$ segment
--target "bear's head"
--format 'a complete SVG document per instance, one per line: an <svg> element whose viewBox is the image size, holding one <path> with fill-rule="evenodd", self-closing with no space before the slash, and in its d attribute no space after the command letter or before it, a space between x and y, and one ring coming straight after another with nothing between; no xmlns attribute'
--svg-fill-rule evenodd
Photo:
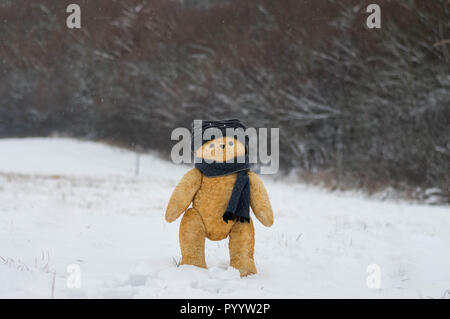
<svg viewBox="0 0 450 319"><path fill-rule="evenodd" d="M196 154L197 158L202 158L206 160L218 162L229 162L233 161L236 157L244 156L246 151L244 144L237 139L233 137L224 136L224 137L217 138L203 144L200 148L197 149Z"/></svg>

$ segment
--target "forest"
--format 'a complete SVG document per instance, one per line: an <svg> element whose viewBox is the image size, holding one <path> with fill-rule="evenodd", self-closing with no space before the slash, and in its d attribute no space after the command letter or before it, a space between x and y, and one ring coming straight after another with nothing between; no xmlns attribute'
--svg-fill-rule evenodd
<svg viewBox="0 0 450 319"><path fill-rule="evenodd" d="M361 189L370 193L389 187L421 201L430 192L439 192L448 203L450 139L450 2L446 0L377 0L381 10L381 29L369 29L366 25L368 1L344 0L284 1L262 0L230 1L104 0L39 1L7 0L0 3L0 137L66 136L107 142L138 150L155 151L168 158L173 144L169 137L175 127L190 127L193 119L216 119L239 118L249 127L280 128L280 163L283 173L294 172L305 182L322 184L333 189ZM81 29L68 29L66 7L75 1L81 8Z"/></svg>

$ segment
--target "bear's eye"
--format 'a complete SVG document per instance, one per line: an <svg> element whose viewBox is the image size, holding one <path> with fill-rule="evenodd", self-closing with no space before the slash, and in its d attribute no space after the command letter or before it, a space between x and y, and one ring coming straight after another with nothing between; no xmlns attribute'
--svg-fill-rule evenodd
<svg viewBox="0 0 450 319"><path fill-rule="evenodd" d="M233 146L233 142L230 141L228 144L231 146Z"/></svg>
<svg viewBox="0 0 450 319"><path fill-rule="evenodd" d="M208 147L213 148L214 148L214 143L211 143L213 144L209 144L211 145Z"/></svg>

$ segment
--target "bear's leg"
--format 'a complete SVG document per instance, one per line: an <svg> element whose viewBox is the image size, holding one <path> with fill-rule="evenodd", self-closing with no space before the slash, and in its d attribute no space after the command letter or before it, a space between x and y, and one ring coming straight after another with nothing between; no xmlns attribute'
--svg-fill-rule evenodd
<svg viewBox="0 0 450 319"><path fill-rule="evenodd" d="M254 230L253 223L250 219L250 223L243 222L238 222L234 224L231 230L229 237L230 265L235 268L239 270L241 277L246 276L252 274L256 274L256 268L254 262Z"/></svg>
<svg viewBox="0 0 450 319"><path fill-rule="evenodd" d="M184 215L181 221L179 235L180 244L182 256L181 264L186 264L206 268L205 255L205 241L206 233L202 218L197 210L191 207Z"/></svg>

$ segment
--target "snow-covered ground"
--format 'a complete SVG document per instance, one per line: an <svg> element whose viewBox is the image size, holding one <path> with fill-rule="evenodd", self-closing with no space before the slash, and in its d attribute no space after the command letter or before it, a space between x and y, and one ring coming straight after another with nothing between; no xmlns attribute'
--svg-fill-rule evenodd
<svg viewBox="0 0 450 319"><path fill-rule="evenodd" d="M184 266L176 267L180 257L178 242L179 220L171 225L164 222L164 211L173 188L189 167L176 165L151 155L142 155L140 175L135 177L135 153L101 144L67 139L0 139L0 298L26 297L61 298L291 298L450 298L450 208L426 206L402 202L382 202L352 193L332 193L305 185L263 177L274 209L276 223L270 228L265 228L255 220L256 234L255 259L259 274L240 279L238 271L228 267L227 241L207 242L207 269ZM381 289L368 288L378 274L367 272L369 266L379 270ZM81 287L75 289L77 273L71 272L79 266Z"/></svg>

